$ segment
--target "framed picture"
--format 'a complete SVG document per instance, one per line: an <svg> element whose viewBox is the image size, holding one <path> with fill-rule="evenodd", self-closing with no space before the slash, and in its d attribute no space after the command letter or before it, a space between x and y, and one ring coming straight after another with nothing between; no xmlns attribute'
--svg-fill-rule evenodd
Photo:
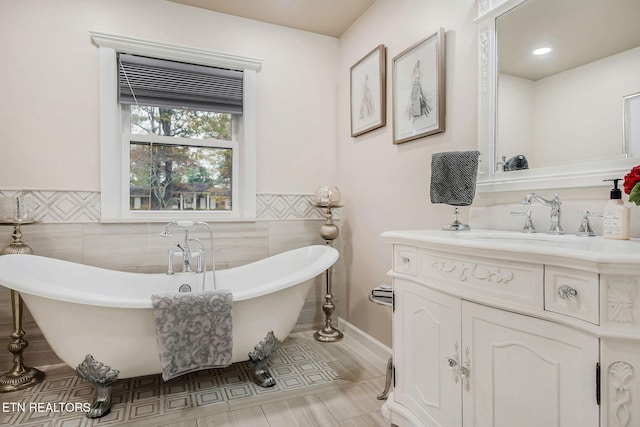
<svg viewBox="0 0 640 427"><path fill-rule="evenodd" d="M445 66L444 29L440 28L437 32L412 46L393 58L393 143L398 144L445 131Z"/></svg>
<svg viewBox="0 0 640 427"><path fill-rule="evenodd" d="M354 137L386 125L386 51L385 46L381 44L352 66L350 70L351 93L350 98L351 102L351 136Z"/></svg>
<svg viewBox="0 0 640 427"><path fill-rule="evenodd" d="M625 152L628 157L635 157L640 156L640 92L629 95L623 97L624 101L623 110L624 126L623 128L625 148Z"/></svg>

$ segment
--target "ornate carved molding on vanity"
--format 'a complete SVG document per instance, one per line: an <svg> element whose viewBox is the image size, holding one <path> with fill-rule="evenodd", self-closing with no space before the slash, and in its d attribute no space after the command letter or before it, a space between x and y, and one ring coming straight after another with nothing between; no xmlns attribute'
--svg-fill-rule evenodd
<svg viewBox="0 0 640 427"><path fill-rule="evenodd" d="M618 241L570 236L524 236L520 233L488 231L456 232L417 230L384 233L383 238L393 246L393 266L390 272L394 285L393 342L396 378L396 387L385 407L391 422L400 426L465 425L501 425L505 422L521 426L627 427L640 425L639 379L636 374L640 362L640 240ZM468 356L462 361L462 348Z"/></svg>
<svg viewBox="0 0 640 427"><path fill-rule="evenodd" d="M629 363L618 361L609 366L608 373L610 378L609 382L610 386L610 399L609 406L612 419L615 427L626 427L630 426L631 416L631 411L632 399L636 396L632 396L632 389L631 384L634 379L634 369Z"/></svg>
<svg viewBox="0 0 640 427"><path fill-rule="evenodd" d="M465 281L471 278L486 282L493 284L506 284L512 281L515 277L513 271L509 269L504 269L500 267L490 267L475 263L470 264L448 260L434 260L431 264L432 268L439 272L446 273L450 273L457 276L458 280Z"/></svg>
<svg viewBox="0 0 640 427"><path fill-rule="evenodd" d="M638 292L638 287L637 278L632 276L604 276L601 281L605 284L606 298L606 321L613 324L626 324L634 326L640 326L637 322L639 316L636 314L638 306L636 303Z"/></svg>

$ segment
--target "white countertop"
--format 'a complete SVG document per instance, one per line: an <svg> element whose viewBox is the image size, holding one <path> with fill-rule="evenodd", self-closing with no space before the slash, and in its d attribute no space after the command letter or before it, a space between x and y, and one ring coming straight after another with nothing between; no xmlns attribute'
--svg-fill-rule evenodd
<svg viewBox="0 0 640 427"><path fill-rule="evenodd" d="M575 263L586 262L607 265L607 270L612 270L612 267L626 265L640 268L640 239L622 240L605 239L601 236L583 237L569 234L561 235L551 235L544 233L527 234L519 232L490 230L452 231L434 230L401 230L384 232L382 236L385 241L394 243L415 244L448 252L480 256L497 256L501 258L522 261L542 261L548 264L565 265L568 260Z"/></svg>

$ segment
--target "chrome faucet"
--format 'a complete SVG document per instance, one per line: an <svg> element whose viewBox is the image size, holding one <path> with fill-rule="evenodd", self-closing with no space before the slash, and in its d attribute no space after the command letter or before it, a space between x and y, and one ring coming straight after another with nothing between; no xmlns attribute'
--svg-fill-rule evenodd
<svg viewBox="0 0 640 427"><path fill-rule="evenodd" d="M529 193L522 199L522 204L529 205L531 204L531 200L534 199L544 206L550 207L551 211L550 213L551 225L548 233L557 235L564 234L563 230L560 223L561 203L558 194L554 194L553 200L548 200L541 197L534 193Z"/></svg>
<svg viewBox="0 0 640 427"><path fill-rule="evenodd" d="M582 219L579 229L576 235L586 237L596 236L592 229L590 224L589 217L603 217L603 213L596 213L586 210L581 213Z"/></svg>
<svg viewBox="0 0 640 427"><path fill-rule="evenodd" d="M513 210L510 214L514 216L525 216L525 221L523 227L521 231L523 233L531 234L536 233L536 230L534 224L533 225L531 214L532 214L531 210L528 210L524 212L513 212Z"/></svg>
<svg viewBox="0 0 640 427"><path fill-rule="evenodd" d="M183 272L192 272L191 258L195 257L197 262L196 273L202 273L202 256L204 252L202 248L202 242L198 239L194 238L189 238L187 229L185 233L184 243L176 242L177 249L171 247L168 251L168 269L167 274L174 274L173 265L173 255L181 255L183 262ZM201 248L192 250L189 243L193 241L200 242Z"/></svg>
<svg viewBox="0 0 640 427"><path fill-rule="evenodd" d="M176 227L179 231L184 231L184 243L176 242L175 247L168 249L168 267L167 274L171 275L174 274L173 259L174 255L181 255L183 264L183 272L192 272L192 257L196 259L196 273L202 273L205 269L203 266L204 246L201 240L197 238L189 237L189 231L198 225L205 225L210 229L209 225L203 222L183 221L178 222L171 222L166 225L164 230L160 235L164 237L169 237L173 234L168 230L172 226ZM196 249L191 249L190 242L197 242L200 247ZM211 250L213 254L213 242L211 243Z"/></svg>

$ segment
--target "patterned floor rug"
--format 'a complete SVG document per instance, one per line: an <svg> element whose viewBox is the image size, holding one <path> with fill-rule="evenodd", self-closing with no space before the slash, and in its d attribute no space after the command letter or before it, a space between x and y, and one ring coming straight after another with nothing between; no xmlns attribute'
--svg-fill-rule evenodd
<svg viewBox="0 0 640 427"><path fill-rule="evenodd" d="M196 372L164 382L160 375L155 375L118 380L112 388L112 412L99 419L89 420L81 408L93 400L94 386L78 378L70 368L51 367L44 369L53 371L43 382L25 390L0 394L0 426L101 426L124 425L140 421L150 421L157 417L197 408L223 404L238 399L249 399L256 396L279 393L332 382L339 377L319 355L307 343L286 339L269 361L269 368L277 384L270 388L262 388L253 382L253 365L249 362L236 363L227 368Z"/></svg>

